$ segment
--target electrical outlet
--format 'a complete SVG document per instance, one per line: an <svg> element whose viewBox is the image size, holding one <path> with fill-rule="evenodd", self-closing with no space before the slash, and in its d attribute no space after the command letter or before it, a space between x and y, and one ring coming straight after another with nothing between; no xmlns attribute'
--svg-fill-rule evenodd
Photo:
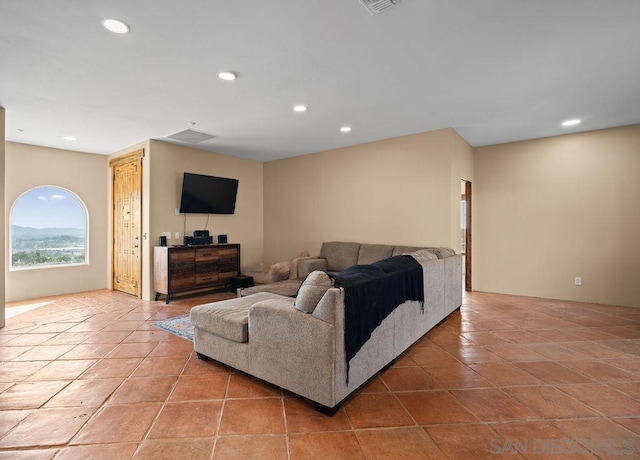
<svg viewBox="0 0 640 460"><path fill-rule="evenodd" d="M179 208L175 208L175 213L176 217L178 215L180 215Z"/></svg>
<svg viewBox="0 0 640 460"><path fill-rule="evenodd" d="M577 276L576 278L575 276L574 282L575 286L581 286L582 284L582 277Z"/></svg>
<svg viewBox="0 0 640 460"><path fill-rule="evenodd" d="M180 233L179 232L175 232L175 238L177 241L180 237Z"/></svg>

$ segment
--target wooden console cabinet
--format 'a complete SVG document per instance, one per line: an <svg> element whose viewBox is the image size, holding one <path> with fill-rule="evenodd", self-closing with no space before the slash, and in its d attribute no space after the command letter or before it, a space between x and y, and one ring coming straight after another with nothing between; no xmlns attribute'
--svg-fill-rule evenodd
<svg viewBox="0 0 640 460"><path fill-rule="evenodd" d="M167 303L169 303L172 293L216 287L229 284L232 277L240 276L240 244L220 244L218 245L186 246L178 246L168 247L158 246L154 247L154 289L156 293L155 299L158 300L161 294L165 294Z"/></svg>

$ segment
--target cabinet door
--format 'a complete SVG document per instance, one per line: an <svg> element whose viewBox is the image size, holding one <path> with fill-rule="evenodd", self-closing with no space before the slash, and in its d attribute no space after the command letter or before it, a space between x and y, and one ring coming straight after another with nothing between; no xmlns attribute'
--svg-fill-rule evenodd
<svg viewBox="0 0 640 460"><path fill-rule="evenodd" d="M228 247L222 248L219 252L220 256L219 261L219 278L221 282L229 282L232 277L239 275L239 261L238 246Z"/></svg>
<svg viewBox="0 0 640 460"><path fill-rule="evenodd" d="M195 251L192 249L177 249L169 252L169 289L173 291L174 290L185 289L194 286L195 282Z"/></svg>

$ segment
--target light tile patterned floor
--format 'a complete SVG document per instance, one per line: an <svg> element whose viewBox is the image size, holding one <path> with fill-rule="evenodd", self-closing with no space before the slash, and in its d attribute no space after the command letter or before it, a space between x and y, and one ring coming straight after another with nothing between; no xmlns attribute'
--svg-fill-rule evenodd
<svg viewBox="0 0 640 460"><path fill-rule="evenodd" d="M462 307L411 347L386 372L376 375L331 418L315 412L311 404L285 391L219 364L197 360L190 342L153 327L154 321L184 314L193 305L232 296L226 293L176 299L170 304L142 301L123 294L104 290L23 302L14 306L44 305L9 318L7 327L0 331L0 459L269 459L305 459L552 458L640 458L640 309L480 293L466 295Z"/></svg>

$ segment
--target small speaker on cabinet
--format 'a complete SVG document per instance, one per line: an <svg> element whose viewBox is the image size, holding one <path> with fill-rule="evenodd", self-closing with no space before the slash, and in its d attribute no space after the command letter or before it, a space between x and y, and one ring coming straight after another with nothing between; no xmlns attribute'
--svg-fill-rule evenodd
<svg viewBox="0 0 640 460"><path fill-rule="evenodd" d="M161 236L160 239L160 246L167 246L167 237L165 236Z"/></svg>
<svg viewBox="0 0 640 460"><path fill-rule="evenodd" d="M217 242L220 244L226 244L227 242L227 236L226 234L222 234L217 236Z"/></svg>

